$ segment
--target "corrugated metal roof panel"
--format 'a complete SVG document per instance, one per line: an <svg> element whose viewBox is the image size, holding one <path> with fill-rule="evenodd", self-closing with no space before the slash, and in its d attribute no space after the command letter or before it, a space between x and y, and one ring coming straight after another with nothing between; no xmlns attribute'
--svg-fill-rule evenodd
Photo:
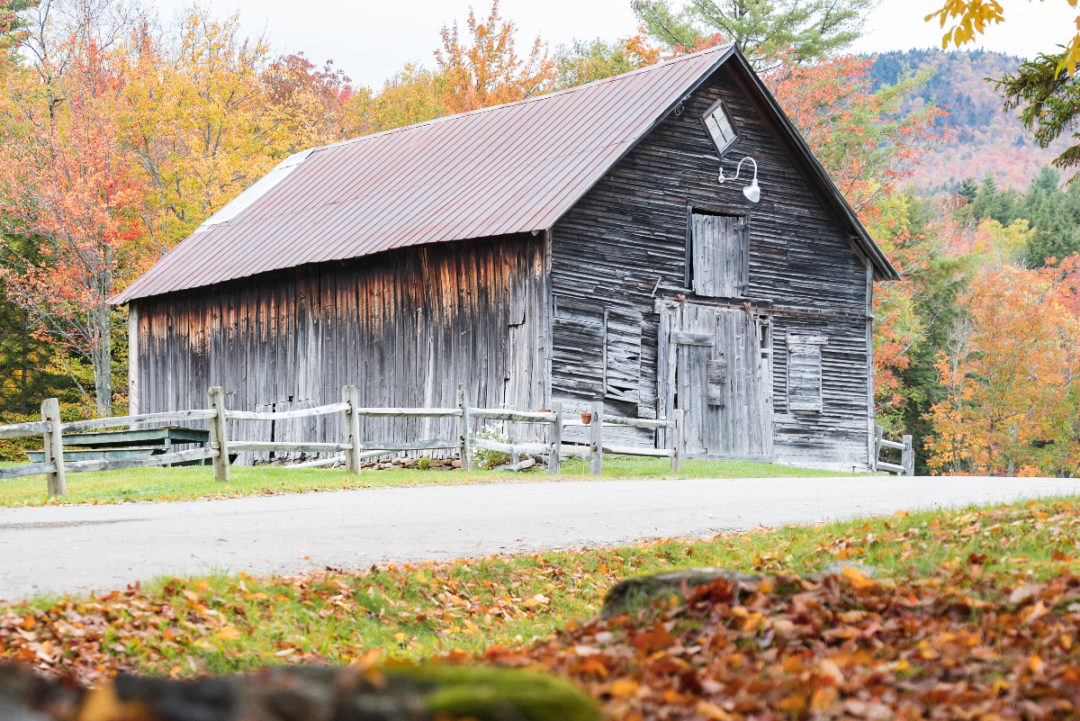
<svg viewBox="0 0 1080 721"><path fill-rule="evenodd" d="M304 264L352 258L406 246L547 229L679 100L725 58L731 48L723 47L690 55L651 67L560 92L419 124L312 150L261 194L246 194L241 208L226 206L116 298L117 302L209 285Z"/></svg>

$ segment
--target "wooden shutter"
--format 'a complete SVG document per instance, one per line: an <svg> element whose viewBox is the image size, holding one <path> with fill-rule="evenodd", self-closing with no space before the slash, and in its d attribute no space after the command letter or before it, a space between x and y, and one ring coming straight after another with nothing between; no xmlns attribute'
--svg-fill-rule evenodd
<svg viewBox="0 0 1080 721"><path fill-rule="evenodd" d="M605 357L604 394L605 398L633 403L637 403L639 399L641 360L642 315L638 312L607 309L604 316Z"/></svg>
<svg viewBox="0 0 1080 721"><path fill-rule="evenodd" d="M697 295L713 297L743 297L748 278L748 265L745 235L745 220L737 217L692 213L691 251L692 287Z"/></svg>
<svg viewBox="0 0 1080 721"><path fill-rule="evenodd" d="M822 370L821 347L827 343L827 338L820 336L788 336L787 341L788 352L787 379L788 410L794 412L819 412L823 409L822 394Z"/></svg>

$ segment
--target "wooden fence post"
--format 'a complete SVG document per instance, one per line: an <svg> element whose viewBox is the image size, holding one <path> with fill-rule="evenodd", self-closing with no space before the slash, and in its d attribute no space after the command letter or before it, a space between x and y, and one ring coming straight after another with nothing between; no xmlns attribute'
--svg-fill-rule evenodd
<svg viewBox="0 0 1080 721"><path fill-rule="evenodd" d="M670 468L673 471L681 471L682 467L681 448L681 438L683 418L683 410L678 408L673 410L672 417L673 424L669 436L672 446L672 452Z"/></svg>
<svg viewBox="0 0 1080 721"><path fill-rule="evenodd" d="M516 467L520 460L520 454L517 449L518 435L518 425L516 421L511 420L506 422L509 424L507 435L511 446L510 457L510 464Z"/></svg>
<svg viewBox="0 0 1080 721"><path fill-rule="evenodd" d="M209 426L209 436L211 448L216 448L218 453L213 459L214 476L215 480L229 482L229 455L227 435L227 424L225 414L225 401L223 388L219 386L213 386L208 389L207 396L209 407L216 412L216 416L210 419Z"/></svg>
<svg viewBox="0 0 1080 721"><path fill-rule="evenodd" d="M555 419L551 427L551 433L550 437L551 445L548 462L548 474L558 474L560 470L561 438L563 421L562 406L560 402L552 402L551 409L555 416Z"/></svg>
<svg viewBox="0 0 1080 721"><path fill-rule="evenodd" d="M44 459L46 463L53 463L56 471L46 474L48 496L61 496L66 495L66 490L59 402L55 397L42 400L41 407L42 420L50 424L50 429L44 432L43 437Z"/></svg>
<svg viewBox="0 0 1080 721"><path fill-rule="evenodd" d="M461 413L459 420L459 452L461 468L466 471L472 471L471 450L471 445L469 425L469 411L466 393L463 386L459 385L457 396L458 408Z"/></svg>
<svg viewBox="0 0 1080 721"><path fill-rule="evenodd" d="M901 464L904 470L903 474L909 476L914 476L914 454L912 444L912 435L905 435L902 437L903 445L901 460Z"/></svg>
<svg viewBox="0 0 1080 721"><path fill-rule="evenodd" d="M360 474L361 467L360 451L358 447L360 442L359 423L359 417L355 410L359 407L359 397L357 387L353 385L345 385L342 389L342 401L349 404L349 408L343 411L342 428L343 443L347 444L351 447L345 451L346 472L352 474Z"/></svg>
<svg viewBox="0 0 1080 721"><path fill-rule="evenodd" d="M603 405L603 401L597 401L592 404L592 412L590 421L591 454L590 463L590 475L601 475L603 462L603 430L602 421Z"/></svg>
<svg viewBox="0 0 1080 721"><path fill-rule="evenodd" d="M871 469L876 472L878 470L877 465L879 460L880 460L883 436L883 427L879 425L875 425L874 447L873 456L871 459Z"/></svg>

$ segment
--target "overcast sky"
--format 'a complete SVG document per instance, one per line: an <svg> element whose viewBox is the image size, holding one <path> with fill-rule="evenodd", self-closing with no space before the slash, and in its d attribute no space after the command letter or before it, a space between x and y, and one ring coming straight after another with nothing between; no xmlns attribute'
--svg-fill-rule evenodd
<svg viewBox="0 0 1080 721"><path fill-rule="evenodd" d="M265 32L278 52L304 51L307 58L318 62L331 57L355 82L378 88L382 82L408 62L432 65L432 52L439 43L439 28L456 20L463 21L471 4L482 14L490 10L489 0L300 0L201 0L202 4L223 15L238 13L245 31L251 36ZM553 48L580 39L604 38L609 40L632 34L637 26L628 0L502 0L502 16L514 21L519 28L518 45L523 48L538 34ZM1066 43L1075 31L1076 10L1059 0L1029 2L1025 0L1001 0L1007 22L990 30L976 46L1028 57L1055 44ZM924 23L923 17L941 4L941 0L884 0L868 19L864 35L851 49L859 53L918 47L939 47L942 32L935 23ZM157 0L164 21L191 3L187 0Z"/></svg>

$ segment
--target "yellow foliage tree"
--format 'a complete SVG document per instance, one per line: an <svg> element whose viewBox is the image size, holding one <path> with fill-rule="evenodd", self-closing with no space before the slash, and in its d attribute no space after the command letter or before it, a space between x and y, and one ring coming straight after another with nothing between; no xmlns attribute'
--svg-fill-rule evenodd
<svg viewBox="0 0 1080 721"><path fill-rule="evenodd" d="M930 417L935 433L927 445L930 468L948 473L1074 475L1080 472L1080 313L1080 258L1056 268L1026 269L1007 263L982 266L960 303L966 314L954 329L947 348L939 354L937 369L948 394L945 400L932 406Z"/></svg>
<svg viewBox="0 0 1080 721"><path fill-rule="evenodd" d="M926 16L925 21L938 20L940 27L947 29L942 39L942 49L947 48L951 44L958 48L974 40L990 26L1004 21L1004 10L997 0L945 0L941 7ZM1067 68L1069 74L1073 76L1077 64L1080 59L1080 14L1074 22L1077 32L1067 45L1065 54L1059 66L1059 70ZM1079 0L1065 0L1070 7L1077 8Z"/></svg>

